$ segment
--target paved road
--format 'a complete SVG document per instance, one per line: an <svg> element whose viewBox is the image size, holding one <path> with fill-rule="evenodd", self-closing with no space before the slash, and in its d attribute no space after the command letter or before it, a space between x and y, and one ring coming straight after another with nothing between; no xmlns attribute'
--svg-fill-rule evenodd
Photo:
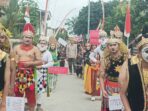
<svg viewBox="0 0 148 111"><path fill-rule="evenodd" d="M100 101L98 98L96 101L92 101L90 100L90 96L85 94L83 90L83 83L82 79L78 78L74 75L59 75L58 78L58 80L56 88L51 94L52 95L48 98L44 98L44 102L43 106L46 110L43 111L100 111Z"/></svg>

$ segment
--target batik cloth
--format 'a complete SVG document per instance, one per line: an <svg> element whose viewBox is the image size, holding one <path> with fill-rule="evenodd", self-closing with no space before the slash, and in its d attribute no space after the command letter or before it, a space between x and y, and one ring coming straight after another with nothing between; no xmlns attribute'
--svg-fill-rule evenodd
<svg viewBox="0 0 148 111"><path fill-rule="evenodd" d="M39 68L41 69L37 69L37 93L40 94L46 91L47 85L47 68Z"/></svg>

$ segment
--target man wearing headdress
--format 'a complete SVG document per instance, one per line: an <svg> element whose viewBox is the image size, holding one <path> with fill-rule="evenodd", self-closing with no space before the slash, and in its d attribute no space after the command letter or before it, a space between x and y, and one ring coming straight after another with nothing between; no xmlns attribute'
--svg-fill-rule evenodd
<svg viewBox="0 0 148 111"><path fill-rule="evenodd" d="M48 83L48 78L47 80L48 74L47 76L48 72L47 71L48 67L53 66L53 61L51 53L48 51L48 44L47 37L43 36L41 36L39 40L39 44L38 42L37 46L41 53L42 61L43 64L39 66L37 66L37 94L38 92L37 99L37 104L41 104L40 105L42 104L42 99L43 101L42 97L45 91L50 91L49 90L49 89L47 90L49 84ZM48 93L50 92L46 92Z"/></svg>
<svg viewBox="0 0 148 111"><path fill-rule="evenodd" d="M69 69L70 74L72 74L72 66L74 70L74 74L76 72L75 69L75 63L77 55L77 44L75 44L75 42L74 37L69 37L70 43L67 45L66 50L66 56L68 61Z"/></svg>
<svg viewBox="0 0 148 111"><path fill-rule="evenodd" d="M124 107L126 111L148 111L148 25L145 25L142 32L142 36L138 39L142 39L140 40L136 40L140 43L137 44L138 51L138 55L137 58L129 57L129 59L125 61L122 67L122 69L119 78L119 82L121 86L121 90L120 93L121 99L123 103Z"/></svg>
<svg viewBox="0 0 148 111"><path fill-rule="evenodd" d="M127 58L128 54L128 50L126 46L120 39L115 38L111 38L107 41L107 45L104 51L103 55L101 59L100 74L100 84L103 96L101 111L109 111L109 96L112 96L116 94L119 94L119 86L118 79L120 70L122 65Z"/></svg>
<svg viewBox="0 0 148 111"><path fill-rule="evenodd" d="M55 39L52 35L49 39L49 50L52 56L53 61L54 61L53 65L55 66L59 66L58 56L57 47L57 42L56 37Z"/></svg>
<svg viewBox="0 0 148 111"><path fill-rule="evenodd" d="M53 61L53 66L59 66L58 54L57 49L57 41L55 37L54 36L50 36L52 37L49 37L49 52L51 53ZM50 74L49 76L51 81L50 82L51 87L50 85L51 89L51 90L55 88L57 80L57 75L53 74Z"/></svg>
<svg viewBox="0 0 148 111"><path fill-rule="evenodd" d="M91 92L91 90L89 86L90 86L90 81L89 83L90 80L88 76L89 76L88 70L89 70L90 65L90 61L89 57L91 50L91 44L87 43L85 45L85 51L83 56L84 58L84 89L85 93L86 93L90 94Z"/></svg>
<svg viewBox="0 0 148 111"><path fill-rule="evenodd" d="M37 47L33 45L33 41L34 33L35 35L34 29L31 23L26 23L23 30L23 34L22 43L14 48L14 52L16 56L17 69L16 72L15 89L14 87L15 95L18 97L26 96L30 111L34 111L35 105L36 105L35 88L35 79L34 70L35 66L41 64L41 57L40 52Z"/></svg>
<svg viewBox="0 0 148 111"><path fill-rule="evenodd" d="M10 67L10 60L9 56L10 48L10 44L8 38L8 33L7 35L6 30L5 28L1 23L0 26L0 99L2 99L2 101L0 103L0 111L5 111L6 105L6 96L8 96L9 91L9 87L11 87L10 83L11 84L10 76L11 78Z"/></svg>

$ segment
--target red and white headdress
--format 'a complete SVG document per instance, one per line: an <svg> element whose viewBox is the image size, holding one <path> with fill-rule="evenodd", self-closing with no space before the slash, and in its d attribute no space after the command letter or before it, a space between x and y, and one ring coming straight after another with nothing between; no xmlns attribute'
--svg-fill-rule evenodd
<svg viewBox="0 0 148 111"><path fill-rule="evenodd" d="M23 36L27 36L34 37L35 31L33 25L31 23L27 23L24 25L23 32Z"/></svg>

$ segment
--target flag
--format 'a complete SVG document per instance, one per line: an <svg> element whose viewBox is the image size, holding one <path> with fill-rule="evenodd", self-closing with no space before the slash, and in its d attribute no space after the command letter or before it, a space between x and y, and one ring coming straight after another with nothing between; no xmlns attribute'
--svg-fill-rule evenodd
<svg viewBox="0 0 148 111"><path fill-rule="evenodd" d="M98 45L99 43L99 30L90 30L90 44L94 45Z"/></svg>
<svg viewBox="0 0 148 111"><path fill-rule="evenodd" d="M131 29L131 23L130 10L130 6L131 5L127 4L126 14L125 23L124 35L127 37L131 36L130 35Z"/></svg>

